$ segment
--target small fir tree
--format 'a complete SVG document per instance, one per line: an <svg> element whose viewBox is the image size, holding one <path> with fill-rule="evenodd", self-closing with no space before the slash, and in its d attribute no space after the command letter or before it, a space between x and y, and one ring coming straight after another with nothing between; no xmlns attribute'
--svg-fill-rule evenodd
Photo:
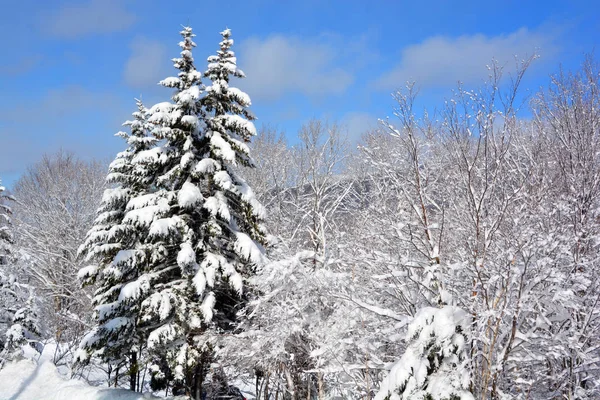
<svg viewBox="0 0 600 400"><path fill-rule="evenodd" d="M13 252L13 239L11 217L12 212L8 203L15 200L12 196L5 194L5 189L0 183L0 369L6 360L18 359L23 354L22 347L28 343L38 351L41 351L39 339L40 333L39 322L36 311L35 299L32 288L27 285L20 284L11 270L15 263L16 258Z"/></svg>
<svg viewBox="0 0 600 400"><path fill-rule="evenodd" d="M27 299L23 303L22 307L16 310L12 319L12 324L6 332L6 341L3 348L4 357L0 356L0 358L17 359L23 355L23 345L29 345L37 351L41 353L42 347L40 342L41 332L36 303L35 296L32 288L27 285L20 285L16 283L22 295L25 290L29 293Z"/></svg>
<svg viewBox="0 0 600 400"><path fill-rule="evenodd" d="M388 375L382 383L374 400L473 400L474 398L469 389L471 382L470 357L469 353L470 339L469 331L470 327L470 315L458 307L450 306L443 306L442 308L426 307L421 309L408 327L407 338L408 344L404 354L394 365Z"/></svg>

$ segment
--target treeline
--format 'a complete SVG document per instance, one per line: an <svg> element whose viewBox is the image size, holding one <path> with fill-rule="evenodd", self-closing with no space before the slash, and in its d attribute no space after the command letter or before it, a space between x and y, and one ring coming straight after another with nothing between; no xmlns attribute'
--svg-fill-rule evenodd
<svg viewBox="0 0 600 400"><path fill-rule="evenodd" d="M92 367L106 370L108 384L142 391L151 388L201 399L202 393L235 382L253 385L258 399L472 399L590 399L600 397L600 93L600 69L590 56L578 71L552 75L548 87L523 102L519 85L533 59L523 61L510 78L494 63L488 81L475 91L460 86L435 114L415 110L416 89L412 84L395 94L394 119L382 121L378 129L365 133L356 149L345 140L344 125L312 120L299 129L297 145L289 146L285 134L264 126L246 147L253 134L248 96L229 86L229 75L244 76L235 65L228 30L205 74L196 72L191 55L192 31L184 30L178 77L162 81L175 92L171 102L145 108L141 102L124 136L128 146L110 166L107 184L105 163L85 162L68 153L51 154L32 167L16 183L3 211L2 301L7 305L0 327L14 329L18 309L30 310L29 325L22 323L24 343L56 342L55 363L75 363L74 374L85 377ZM78 275L92 285L83 289Z"/></svg>

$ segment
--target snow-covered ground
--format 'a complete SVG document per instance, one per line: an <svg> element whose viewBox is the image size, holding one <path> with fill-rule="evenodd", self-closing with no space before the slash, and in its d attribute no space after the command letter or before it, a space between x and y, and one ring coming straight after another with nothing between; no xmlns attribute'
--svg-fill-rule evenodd
<svg viewBox="0 0 600 400"><path fill-rule="evenodd" d="M51 360L62 349L57 350L57 345L53 342L47 342L44 347L41 355L28 346L23 347L25 359L17 362L8 362L0 371L0 400L136 400L158 398L148 393L143 395L124 389L107 388L106 386L93 386L80 379L69 379L71 371L65 364L58 368ZM100 383L105 377L98 371L91 370L86 373L87 378Z"/></svg>
<svg viewBox="0 0 600 400"><path fill-rule="evenodd" d="M54 341L45 342L42 353L38 353L29 346L24 346L24 359L17 362L7 362L0 371L0 400L134 400L151 399L174 400L185 398L178 396L165 398L149 393L144 394L132 392L126 389L108 388L106 384L106 375L101 369L87 367L83 374L85 379L70 379L72 371L68 365L69 356L61 357L60 354L68 350L68 346L62 344L58 346ZM242 390L246 398L253 399L252 390L252 383L237 381L233 383ZM61 364L58 368L52 360L58 355L61 359Z"/></svg>
<svg viewBox="0 0 600 400"><path fill-rule="evenodd" d="M51 361L44 361L39 364L32 360L27 359L18 362L6 364L0 372L0 400L106 400L135 400L157 398L149 394L142 395L123 389L90 386L80 380L69 380L62 376Z"/></svg>

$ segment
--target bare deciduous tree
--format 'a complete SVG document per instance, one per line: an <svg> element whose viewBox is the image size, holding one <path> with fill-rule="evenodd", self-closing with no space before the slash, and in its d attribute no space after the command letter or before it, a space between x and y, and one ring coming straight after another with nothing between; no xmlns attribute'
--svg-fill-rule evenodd
<svg viewBox="0 0 600 400"><path fill-rule="evenodd" d="M86 162L79 159L72 153L61 151L51 155L46 155L26 172L15 184L14 191L19 200L14 207L14 220L17 244L23 259L24 274L44 298L43 317L51 334L58 341L73 341L80 335L91 314L90 297L83 292L77 279L77 271L83 266L77 256L77 251L94 219L105 186L104 179L106 172L106 163L96 161Z"/></svg>

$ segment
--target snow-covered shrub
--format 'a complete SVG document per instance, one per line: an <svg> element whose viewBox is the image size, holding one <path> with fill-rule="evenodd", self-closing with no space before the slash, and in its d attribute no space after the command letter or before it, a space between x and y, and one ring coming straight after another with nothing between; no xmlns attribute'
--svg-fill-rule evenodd
<svg viewBox="0 0 600 400"><path fill-rule="evenodd" d="M441 308L428 307L421 309L409 325L407 335L408 345L404 354L394 365L382 383L375 400L474 400L469 388L471 381L470 358L469 350L470 344L470 315L461 309L453 306L445 306Z"/></svg>

